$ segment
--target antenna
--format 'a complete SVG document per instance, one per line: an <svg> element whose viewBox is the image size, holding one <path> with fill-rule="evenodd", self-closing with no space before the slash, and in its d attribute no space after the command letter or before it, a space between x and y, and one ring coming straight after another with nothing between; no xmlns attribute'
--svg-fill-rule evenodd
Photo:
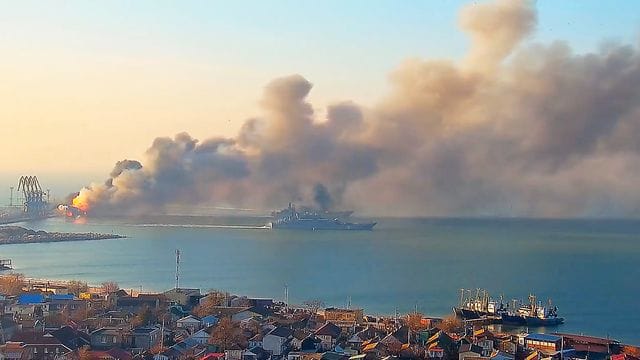
<svg viewBox="0 0 640 360"><path fill-rule="evenodd" d="M284 289L285 303L286 309L288 309L289 303L289 298L288 285L286 284L284 285Z"/></svg>
<svg viewBox="0 0 640 360"><path fill-rule="evenodd" d="M175 289L177 290L179 287L179 273L180 255L180 250L178 249L177 248L175 252L176 256L176 264L175 283Z"/></svg>

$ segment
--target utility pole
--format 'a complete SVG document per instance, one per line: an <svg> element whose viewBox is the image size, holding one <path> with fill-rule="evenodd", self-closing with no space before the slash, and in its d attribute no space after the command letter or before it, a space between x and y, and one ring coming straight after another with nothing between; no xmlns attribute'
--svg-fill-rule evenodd
<svg viewBox="0 0 640 360"><path fill-rule="evenodd" d="M179 287L179 273L180 255L180 250L178 249L177 248L175 252L176 256L176 263L175 282L175 289L177 290Z"/></svg>
<svg viewBox="0 0 640 360"><path fill-rule="evenodd" d="M9 206L12 207L13 205L13 198L14 186L11 186L10 189L10 201Z"/></svg>

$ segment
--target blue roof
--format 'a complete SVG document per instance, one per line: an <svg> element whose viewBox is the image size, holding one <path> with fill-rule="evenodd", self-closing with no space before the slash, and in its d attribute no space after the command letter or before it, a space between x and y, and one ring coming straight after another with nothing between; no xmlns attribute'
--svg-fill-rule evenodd
<svg viewBox="0 0 640 360"><path fill-rule="evenodd" d="M530 340L542 341L549 342L556 342L562 339L561 338L561 337L556 335L546 334L536 333L538 334L530 334L525 337L525 339Z"/></svg>
<svg viewBox="0 0 640 360"><path fill-rule="evenodd" d="M72 300L74 299L74 295L72 294L52 294L50 297L51 300Z"/></svg>
<svg viewBox="0 0 640 360"><path fill-rule="evenodd" d="M18 304L22 305L31 304L43 303L44 301L44 296L41 294L23 294L18 296Z"/></svg>

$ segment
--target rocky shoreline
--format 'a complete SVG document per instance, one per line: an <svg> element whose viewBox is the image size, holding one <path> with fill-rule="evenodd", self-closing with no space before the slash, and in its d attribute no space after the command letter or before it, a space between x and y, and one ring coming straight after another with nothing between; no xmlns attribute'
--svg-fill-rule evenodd
<svg viewBox="0 0 640 360"><path fill-rule="evenodd" d="M73 233L53 232L37 231L17 226L4 226L0 228L0 245L9 244L47 243L52 242L79 241L96 240L115 239L126 238L126 236L115 234L91 233Z"/></svg>

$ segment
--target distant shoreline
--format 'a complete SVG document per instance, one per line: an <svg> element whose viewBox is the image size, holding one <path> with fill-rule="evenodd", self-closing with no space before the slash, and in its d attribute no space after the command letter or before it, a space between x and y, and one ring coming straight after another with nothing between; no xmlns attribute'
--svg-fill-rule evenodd
<svg viewBox="0 0 640 360"><path fill-rule="evenodd" d="M47 243L56 242L83 241L117 239L126 238L126 236L117 234L91 233L77 233L55 232L36 231L17 226L0 226L0 245L17 244Z"/></svg>

